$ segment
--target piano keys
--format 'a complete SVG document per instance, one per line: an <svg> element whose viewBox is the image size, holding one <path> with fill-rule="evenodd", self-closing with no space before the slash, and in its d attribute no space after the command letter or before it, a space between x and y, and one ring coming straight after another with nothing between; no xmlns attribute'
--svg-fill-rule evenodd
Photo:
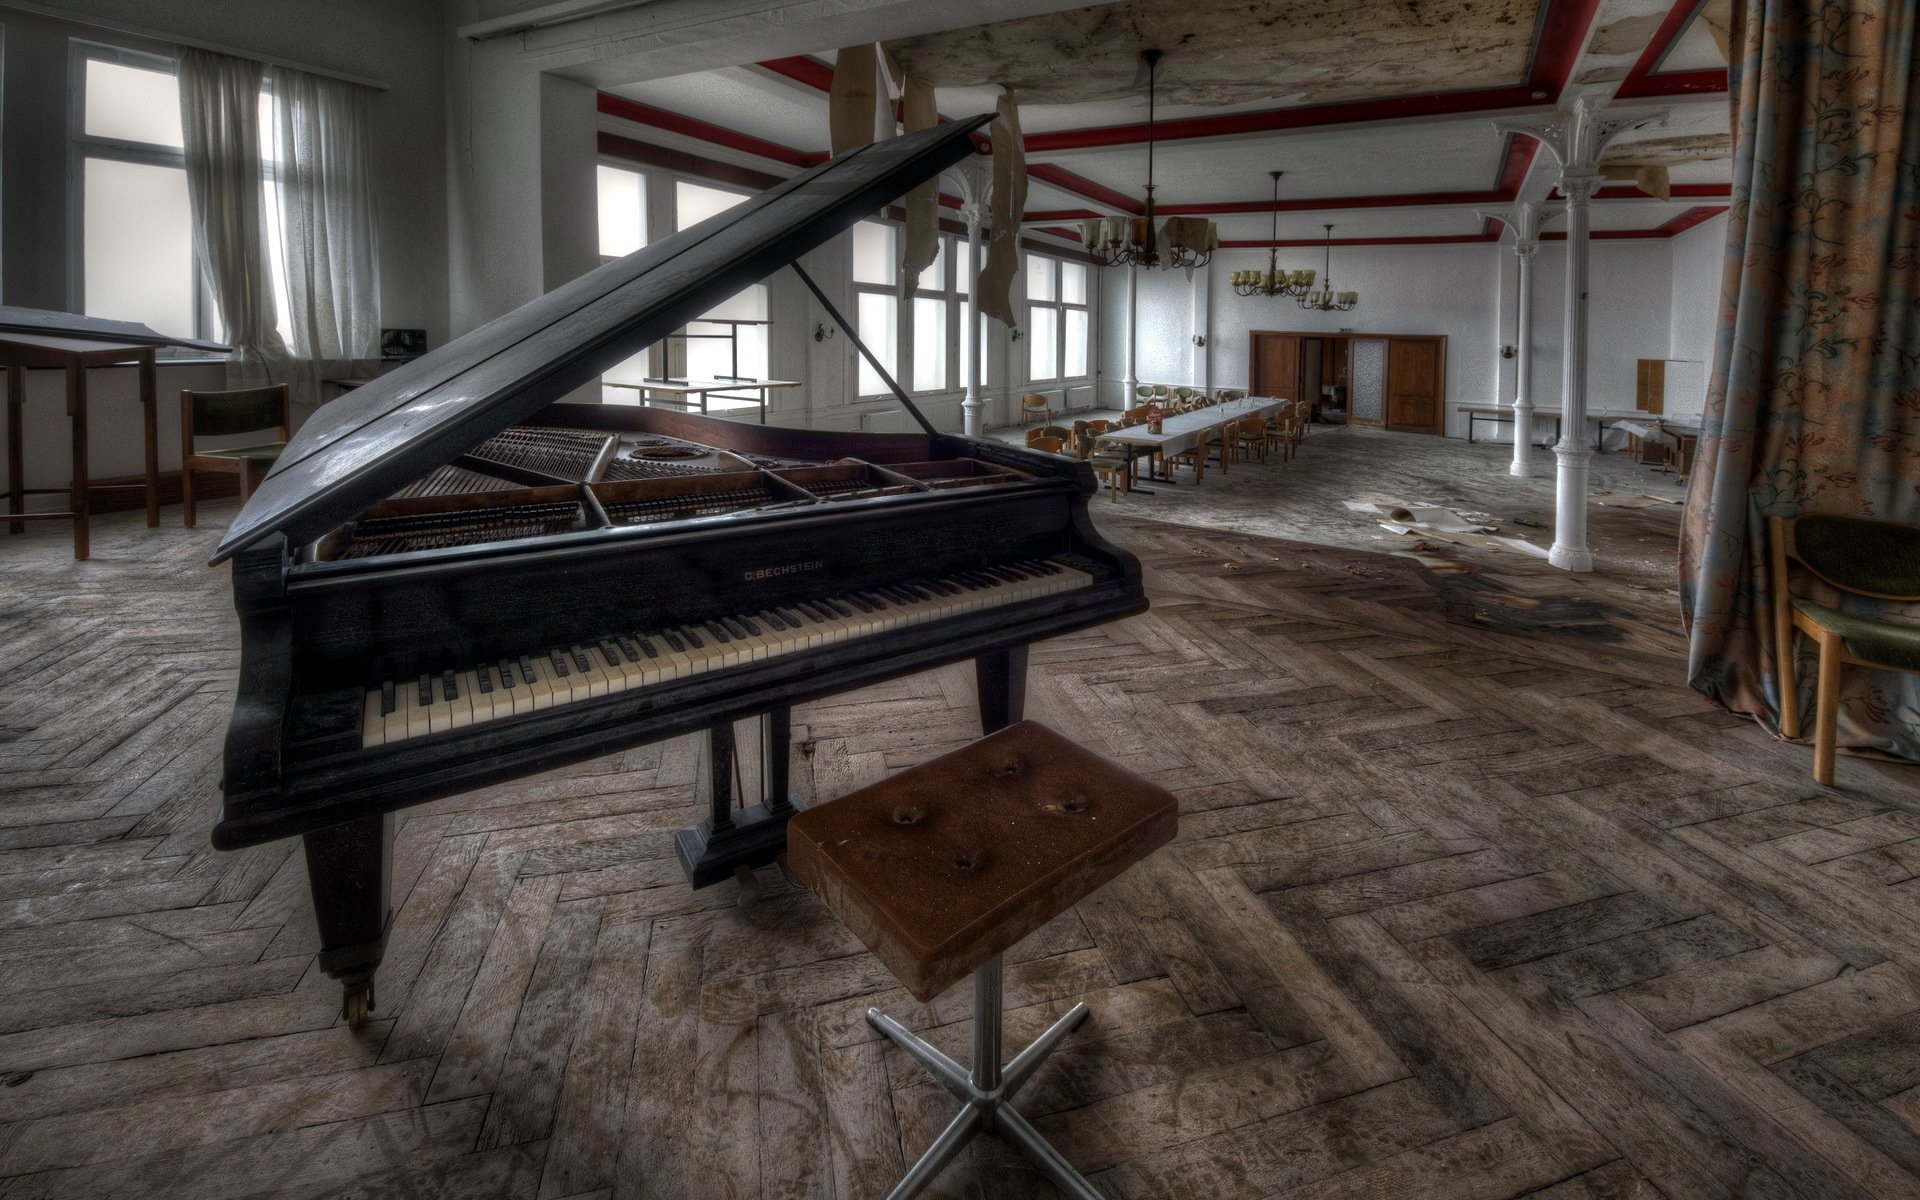
<svg viewBox="0 0 1920 1200"><path fill-rule="evenodd" d="M665 410L557 402L559 397L830 237L970 151L967 135L984 117L850 152L701 225L609 265L327 405L297 436L232 525L218 553L232 558L243 653L214 845L225 850L292 835L303 839L326 971L340 981L349 1021L369 1013L389 916L387 891L395 814L405 807L668 737L705 732L711 757L707 820L676 835L676 851L694 887L773 861L785 844L789 712L794 705L942 664L974 660L984 728L1020 719L1027 644L1144 609L1137 562L1099 537L1086 513L1094 482L1082 463L963 436L839 434L751 425ZM764 796L733 795L734 721L764 721Z"/></svg>

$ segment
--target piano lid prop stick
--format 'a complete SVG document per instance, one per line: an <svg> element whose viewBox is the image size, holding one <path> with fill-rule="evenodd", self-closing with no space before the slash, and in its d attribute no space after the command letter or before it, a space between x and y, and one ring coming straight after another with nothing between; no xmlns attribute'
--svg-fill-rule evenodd
<svg viewBox="0 0 1920 1200"><path fill-rule="evenodd" d="M825 309L831 318L848 337L893 394L898 398L929 436L942 436L859 337L857 331L844 317L796 260L789 265Z"/></svg>

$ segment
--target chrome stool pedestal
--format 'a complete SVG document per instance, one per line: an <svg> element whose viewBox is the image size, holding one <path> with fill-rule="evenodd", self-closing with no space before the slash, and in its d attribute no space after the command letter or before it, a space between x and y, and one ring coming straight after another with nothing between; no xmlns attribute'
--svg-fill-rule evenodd
<svg viewBox="0 0 1920 1200"><path fill-rule="evenodd" d="M1034 1160L1064 1194L1082 1200L1104 1200L1098 1191L1012 1106L1012 1100L1046 1057L1091 1014L1087 1005L1079 1002L1002 1068L1002 959L998 954L980 965L974 973L972 1070L968 1070L876 1008L867 1009L867 1023L900 1046L963 1103L960 1110L889 1195L889 1200L906 1200L922 1191L975 1136L990 1129Z"/></svg>

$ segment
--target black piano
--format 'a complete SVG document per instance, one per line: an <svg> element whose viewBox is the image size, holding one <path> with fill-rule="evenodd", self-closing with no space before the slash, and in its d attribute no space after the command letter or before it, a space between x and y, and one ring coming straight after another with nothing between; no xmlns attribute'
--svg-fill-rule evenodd
<svg viewBox="0 0 1920 1200"><path fill-rule="evenodd" d="M1086 509L1095 484L1085 464L962 436L845 434L770 428L658 409L564 402L568 394L737 291L783 267L967 154L980 117L849 152L684 232L591 273L331 403L303 428L232 525L215 559L231 558L243 654L213 845L225 850L290 836L303 838L326 971L342 982L349 1021L365 1019L385 938L395 810L670 736L706 731L711 816L676 839L681 861L696 888L772 861L785 845L789 708L798 703L968 658L975 660L984 730L1020 719L1027 644L1144 609L1138 562L1096 535ZM764 722L764 797L733 795L734 721Z"/></svg>

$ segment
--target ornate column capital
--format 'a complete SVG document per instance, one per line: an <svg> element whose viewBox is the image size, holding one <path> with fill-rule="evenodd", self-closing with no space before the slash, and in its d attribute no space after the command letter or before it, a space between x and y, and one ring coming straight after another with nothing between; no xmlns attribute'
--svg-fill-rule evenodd
<svg viewBox="0 0 1920 1200"><path fill-rule="evenodd" d="M1588 204L1603 185L1604 177L1596 172L1575 172L1563 170L1560 177L1559 188L1570 204Z"/></svg>

